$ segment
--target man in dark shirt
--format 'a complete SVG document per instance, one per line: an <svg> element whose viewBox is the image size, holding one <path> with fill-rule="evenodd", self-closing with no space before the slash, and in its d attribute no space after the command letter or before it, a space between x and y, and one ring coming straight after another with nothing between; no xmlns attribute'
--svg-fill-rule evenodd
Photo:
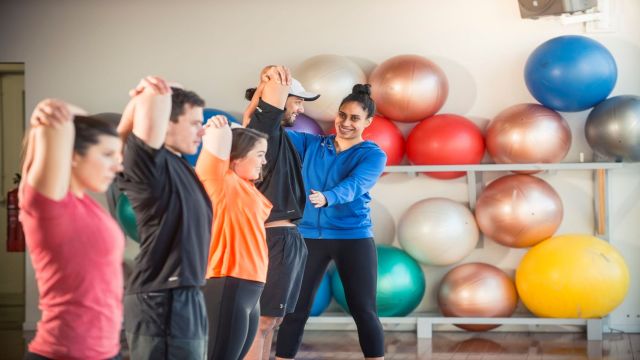
<svg viewBox="0 0 640 360"><path fill-rule="evenodd" d="M306 261L307 251L304 240L298 231L296 224L302 216L306 198L301 170L301 160L285 132L284 127L293 125L296 116L304 111L303 102L316 100L320 95L307 92L299 82L291 77L288 69L282 66L267 66L262 70L260 83L257 88L247 90L246 98L251 101L246 111L243 122L245 126L265 133L269 136L266 156L267 162L263 171L263 180L257 184L258 189L273 203L273 209L265 225L269 252L269 262L267 278L260 302L261 314L258 331L246 359L269 359L274 329L281 323L284 316L295 309ZM279 82L290 86L289 95L285 102L265 84L274 77Z"/></svg>
<svg viewBox="0 0 640 360"><path fill-rule="evenodd" d="M208 325L203 296L200 289L204 282L212 217L210 201L191 167L180 155L195 153L203 135L202 125L204 101L195 93L176 88L170 88L162 78L146 77L132 92L132 98L125 109L118 130L125 142L124 170L117 179L120 190L128 195L135 213L140 242L140 252L137 256L125 294L125 329L132 359L204 359L207 351Z"/></svg>

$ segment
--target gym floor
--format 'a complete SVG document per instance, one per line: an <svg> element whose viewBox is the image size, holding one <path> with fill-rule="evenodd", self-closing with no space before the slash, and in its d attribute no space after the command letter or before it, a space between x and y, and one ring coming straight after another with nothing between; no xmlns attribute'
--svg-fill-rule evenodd
<svg viewBox="0 0 640 360"><path fill-rule="evenodd" d="M385 332L386 359L393 360L425 359L450 360L530 360L618 359L623 360L640 359L640 334L613 333L605 335L602 342L587 342L584 333L517 333L497 332L479 333L457 332L435 332L433 340L417 339L414 332ZM304 337L304 343L298 354L297 360L361 359L362 355L358 344L357 332L349 331L332 332L328 331L306 331ZM21 360L28 341L33 336L32 332L24 333L20 330L0 330L0 360ZM123 354L127 360L126 342L123 342Z"/></svg>

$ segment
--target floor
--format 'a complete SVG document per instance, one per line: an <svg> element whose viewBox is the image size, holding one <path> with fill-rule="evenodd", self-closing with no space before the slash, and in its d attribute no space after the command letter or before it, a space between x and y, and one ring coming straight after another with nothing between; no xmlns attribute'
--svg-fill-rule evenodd
<svg viewBox="0 0 640 360"><path fill-rule="evenodd" d="M448 360L526 360L603 359L640 359L640 334L627 334L621 333L607 334L602 342L588 342L582 333L513 333L499 332L477 333L455 332L436 332L432 340L422 339L418 340L413 332L387 332L385 335L386 359L391 360L428 359ZM362 359L356 333L349 331L330 332L326 331L307 331L305 335L297 360ZM34 334L0 327L0 360L21 360L26 346L26 338L30 338ZM127 355L125 343L122 354Z"/></svg>

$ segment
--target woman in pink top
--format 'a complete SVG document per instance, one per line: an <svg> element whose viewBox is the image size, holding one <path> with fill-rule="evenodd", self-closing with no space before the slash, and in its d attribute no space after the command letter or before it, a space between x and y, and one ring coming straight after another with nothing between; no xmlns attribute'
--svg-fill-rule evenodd
<svg viewBox="0 0 640 360"><path fill-rule="evenodd" d="M116 222L86 192L104 192L121 168L121 142L113 126L101 120L80 115L74 107L57 100L44 100L37 105L31 118L32 129L29 135L20 192L21 219L25 232L27 245L35 271L40 297L39 304L42 314L35 336L24 359L107 359L120 358L120 333L122 318L123 277L122 268L124 237Z"/></svg>

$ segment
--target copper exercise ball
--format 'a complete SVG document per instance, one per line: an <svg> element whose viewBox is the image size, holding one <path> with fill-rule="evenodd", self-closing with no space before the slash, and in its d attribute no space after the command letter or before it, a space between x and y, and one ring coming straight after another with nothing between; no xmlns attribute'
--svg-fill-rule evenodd
<svg viewBox="0 0 640 360"><path fill-rule="evenodd" d="M501 270L491 265L482 263L468 263L456 267L448 272L443 278L438 293L438 304L443 315L454 317L510 317L515 310L518 300L516 289L514 284L510 277ZM492 329L500 325L475 325L455 324L460 328L470 331L484 331Z"/></svg>
<svg viewBox="0 0 640 360"><path fill-rule="evenodd" d="M448 83L444 72L433 62L423 57L415 55L400 55L387 60L374 69L370 76L369 81L372 87L372 96L376 103L378 112L392 120L402 122L415 122L431 116L438 112L443 105L448 95Z"/></svg>
<svg viewBox="0 0 640 360"><path fill-rule="evenodd" d="M486 137L487 150L496 163L557 163L565 157L571 145L571 132L568 124L564 118L557 112L537 104L519 104L510 107L500 112L487 128Z"/></svg>
<svg viewBox="0 0 640 360"><path fill-rule="evenodd" d="M552 187L543 180L534 176L517 174L505 176L496 180L489 184L479 197L476 206L476 220L482 233L503 245L517 248L530 247L552 236L558 228L563 218L563 207L560 197Z"/></svg>

